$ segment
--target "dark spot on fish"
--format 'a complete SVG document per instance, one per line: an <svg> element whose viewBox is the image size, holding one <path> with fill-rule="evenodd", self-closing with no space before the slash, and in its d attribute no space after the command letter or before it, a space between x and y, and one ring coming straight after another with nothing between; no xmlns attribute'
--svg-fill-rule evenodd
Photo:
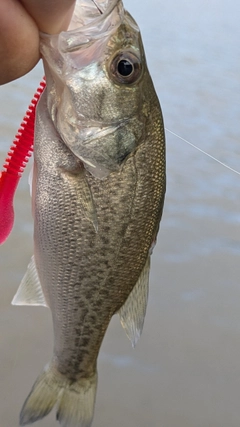
<svg viewBox="0 0 240 427"><path fill-rule="evenodd" d="M92 290L89 290L85 292L85 298L88 300L90 300L92 296L93 295Z"/></svg>
<svg viewBox="0 0 240 427"><path fill-rule="evenodd" d="M118 159L118 163L121 164L128 156L131 152L132 151L128 151L126 150L124 154L120 155L119 155Z"/></svg>
<svg viewBox="0 0 240 427"><path fill-rule="evenodd" d="M93 325L95 325L97 322L97 316L93 314L89 316L89 322Z"/></svg>
<svg viewBox="0 0 240 427"><path fill-rule="evenodd" d="M105 236L102 236L101 239L103 244L105 245L109 245L109 238Z"/></svg>
<svg viewBox="0 0 240 427"><path fill-rule="evenodd" d="M88 345L89 341L89 337L84 337L81 339L81 343L83 347L86 347Z"/></svg>
<svg viewBox="0 0 240 427"><path fill-rule="evenodd" d="M110 226L106 225L104 225L103 230L104 233L109 233L110 231Z"/></svg>

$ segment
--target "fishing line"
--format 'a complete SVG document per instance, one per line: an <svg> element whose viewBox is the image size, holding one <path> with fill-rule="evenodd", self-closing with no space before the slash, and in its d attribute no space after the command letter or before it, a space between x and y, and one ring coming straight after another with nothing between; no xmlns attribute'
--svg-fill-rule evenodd
<svg viewBox="0 0 240 427"><path fill-rule="evenodd" d="M180 139L194 148L207 156L223 166L233 172L239 175L240 175L240 172L232 168L226 164L222 162L213 156L203 150L187 140L170 130L166 128L165 128L168 132Z"/></svg>

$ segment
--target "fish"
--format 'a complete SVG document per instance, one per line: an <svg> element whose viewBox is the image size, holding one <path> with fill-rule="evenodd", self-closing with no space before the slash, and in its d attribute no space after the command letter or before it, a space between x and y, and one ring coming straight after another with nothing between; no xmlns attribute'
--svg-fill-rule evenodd
<svg viewBox="0 0 240 427"><path fill-rule="evenodd" d="M70 29L57 35L41 34L41 51L44 63L47 84L37 107L34 147L34 165L32 183L32 209L34 221L34 254L12 303L16 305L43 305L51 310L53 326L53 358L39 375L23 405L20 415L20 426L28 425L43 418L56 406L56 417L62 427L90 427L93 417L97 385L97 360L103 338L113 315L119 313L121 324L134 347L142 332L148 298L150 259L156 240L163 209L166 186L165 145L164 125L160 104L147 65L139 28L132 16L126 11L121 0L108 0L100 1L80 0L77 4Z"/></svg>

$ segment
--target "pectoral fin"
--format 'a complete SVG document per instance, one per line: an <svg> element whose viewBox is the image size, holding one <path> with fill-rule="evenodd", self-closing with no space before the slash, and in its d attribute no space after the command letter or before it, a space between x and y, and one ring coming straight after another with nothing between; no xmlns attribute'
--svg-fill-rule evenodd
<svg viewBox="0 0 240 427"><path fill-rule="evenodd" d="M96 232L98 231L98 226L97 215L95 206L91 190L84 173L82 174L81 187L81 194L82 196L81 201L83 208L83 210L84 214L88 220L92 223Z"/></svg>
<svg viewBox="0 0 240 427"><path fill-rule="evenodd" d="M35 264L34 255L29 264L26 272L14 297L12 301L12 305L30 305L37 306L41 305L47 307L47 305L42 289L36 268Z"/></svg>
<svg viewBox="0 0 240 427"><path fill-rule="evenodd" d="M148 298L149 279L150 263L150 257L148 257L145 265L137 282L125 303L119 311L120 320L123 327L127 335L131 342L134 348L136 344L141 335L143 327L145 317Z"/></svg>
<svg viewBox="0 0 240 427"><path fill-rule="evenodd" d="M96 234L98 230L98 225L97 214L95 204L93 198L92 192L86 176L85 170L82 165L82 168L77 170L77 173L73 173L72 171L64 170L63 176L67 181L71 187L76 189L80 195L79 202L82 206L82 212L86 219L90 221L94 227Z"/></svg>

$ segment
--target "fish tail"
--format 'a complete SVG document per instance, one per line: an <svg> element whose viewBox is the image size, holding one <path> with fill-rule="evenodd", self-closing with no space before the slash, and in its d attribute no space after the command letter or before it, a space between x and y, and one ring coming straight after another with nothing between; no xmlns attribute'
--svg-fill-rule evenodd
<svg viewBox="0 0 240 427"><path fill-rule="evenodd" d="M20 426L31 424L49 414L55 405L57 406L57 413L56 417L62 427L90 427L92 422L97 384L97 372L88 378L82 378L76 381L71 381L50 365L44 372L40 374L33 386L24 404L20 414Z"/></svg>
<svg viewBox="0 0 240 427"><path fill-rule="evenodd" d="M57 419L62 427L90 427L92 422L93 415L94 409L96 392L97 384L97 372L92 377L79 380L79 381L72 383L69 387L64 390L59 403L57 414Z"/></svg>

